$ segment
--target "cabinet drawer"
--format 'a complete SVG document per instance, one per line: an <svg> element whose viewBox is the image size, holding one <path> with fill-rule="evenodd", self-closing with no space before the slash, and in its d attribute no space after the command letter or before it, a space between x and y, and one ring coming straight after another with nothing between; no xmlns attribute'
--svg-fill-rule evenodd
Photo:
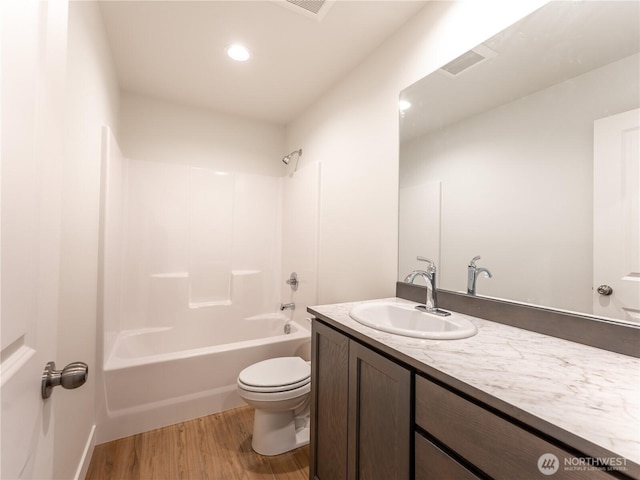
<svg viewBox="0 0 640 480"><path fill-rule="evenodd" d="M420 434L415 433L415 480L430 480L436 478L456 480L478 480L479 478L456 461Z"/></svg>
<svg viewBox="0 0 640 480"><path fill-rule="evenodd" d="M445 445L487 474L495 478L524 479L547 478L554 467L559 468L553 475L553 480L566 479L584 479L585 475L591 479L612 479L604 470L594 470L584 471L571 466L565 467L565 460L573 456L558 447L440 386L420 376L416 376L416 401L415 419L416 423ZM553 454L557 460L550 456L544 458L551 458L546 463L546 475L541 473L538 464L540 457L546 454Z"/></svg>

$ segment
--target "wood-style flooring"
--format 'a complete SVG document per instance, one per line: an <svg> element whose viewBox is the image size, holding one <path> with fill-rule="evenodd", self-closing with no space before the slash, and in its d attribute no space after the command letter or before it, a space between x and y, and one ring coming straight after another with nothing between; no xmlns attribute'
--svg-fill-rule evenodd
<svg viewBox="0 0 640 480"><path fill-rule="evenodd" d="M96 446L88 469L87 480L153 480L176 479L195 480L199 479L226 480L276 479L281 480L308 480L309 460L308 446L277 456L267 457L256 454L251 447L251 438L253 423L253 408L241 407L236 409L147 432Z"/></svg>

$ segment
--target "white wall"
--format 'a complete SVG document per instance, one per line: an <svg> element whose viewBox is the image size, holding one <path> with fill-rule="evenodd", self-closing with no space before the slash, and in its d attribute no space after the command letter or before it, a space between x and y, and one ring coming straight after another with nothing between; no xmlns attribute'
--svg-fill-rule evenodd
<svg viewBox="0 0 640 480"><path fill-rule="evenodd" d="M103 125L102 134L101 167L100 224L100 232L98 260L98 313L96 338L97 344L97 364L98 388L97 395L101 400L102 390L102 371L104 363L104 352L109 352L121 328L121 319L126 288L121 281L124 275L125 229L125 195L129 168L128 161L122 154L110 128ZM99 409L96 424L100 423L101 412Z"/></svg>
<svg viewBox="0 0 640 480"><path fill-rule="evenodd" d="M282 217L282 267L280 283L280 298L283 303L295 303L295 310L290 312L290 317L309 329L310 325L306 320L311 317L305 309L309 306L317 304L319 222L319 213L321 174L321 165L317 163L311 163L303 166L283 180ZM299 284L297 290L293 291L286 281L292 272L296 272ZM302 356L310 356L310 351Z"/></svg>
<svg viewBox="0 0 640 480"><path fill-rule="evenodd" d="M325 303L394 296L397 270L398 194L398 149L399 145L397 104L400 91L429 73L510 25L546 2L541 0L517 2L431 2L341 82L333 88L287 128L287 144L291 149L303 147L304 154L300 162L322 162L318 302Z"/></svg>
<svg viewBox="0 0 640 480"><path fill-rule="evenodd" d="M61 427L56 429L55 478L73 478L87 442L91 439L96 400L95 396L97 267L100 170L101 126L107 124L117 131L118 89L97 2L70 2L69 10L66 97L67 108L65 141L66 152L63 170L62 225L58 350L57 364L63 366L72 361L84 361L89 364L89 378L86 385L66 396L66 401L57 403L56 422Z"/></svg>
<svg viewBox="0 0 640 480"><path fill-rule="evenodd" d="M123 92L120 105L120 134L116 138L125 157L138 160L177 163L198 167L213 168L223 171L240 172L264 175L284 176L283 164L279 161L284 155L284 127L272 123L250 120L142 96Z"/></svg>

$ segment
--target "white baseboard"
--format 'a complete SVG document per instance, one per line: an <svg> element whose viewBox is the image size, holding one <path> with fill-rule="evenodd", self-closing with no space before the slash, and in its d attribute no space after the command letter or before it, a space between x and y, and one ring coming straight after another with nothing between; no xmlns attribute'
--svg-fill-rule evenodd
<svg viewBox="0 0 640 480"><path fill-rule="evenodd" d="M86 477L96 442L96 427L95 423L92 427L87 440L84 450L74 477L74 480L84 480Z"/></svg>

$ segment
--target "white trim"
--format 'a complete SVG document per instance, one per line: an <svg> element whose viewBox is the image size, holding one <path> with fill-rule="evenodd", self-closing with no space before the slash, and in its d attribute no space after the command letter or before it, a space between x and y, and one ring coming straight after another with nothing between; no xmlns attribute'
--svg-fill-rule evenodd
<svg viewBox="0 0 640 480"><path fill-rule="evenodd" d="M87 439L83 453L75 475L74 476L74 480L84 480L88 472L89 467L92 456L96 443L96 425L94 424L91 429L90 433Z"/></svg>

